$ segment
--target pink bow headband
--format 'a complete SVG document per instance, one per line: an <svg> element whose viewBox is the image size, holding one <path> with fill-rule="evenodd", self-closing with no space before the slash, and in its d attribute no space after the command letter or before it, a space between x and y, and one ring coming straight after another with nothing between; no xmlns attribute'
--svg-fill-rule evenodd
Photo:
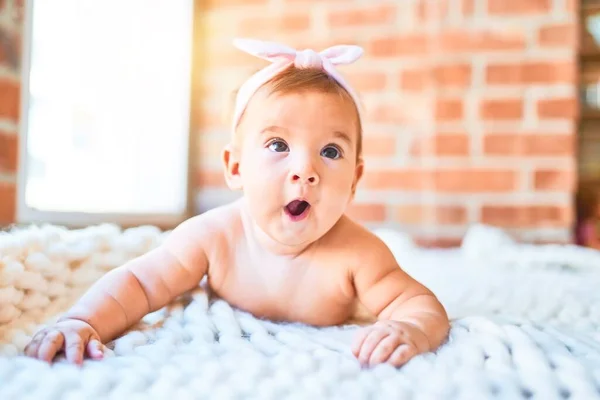
<svg viewBox="0 0 600 400"><path fill-rule="evenodd" d="M250 54L272 62L272 63L251 76L239 89L236 99L233 123L235 129L243 112L253 94L263 85L292 64L298 68L318 68L322 69L338 82L350 95L354 101L359 112L361 108L358 96L349 84L334 67L338 65L351 64L361 57L363 51L361 47L353 45L337 45L326 49L318 53L311 49L297 50L282 44L251 39L237 39L233 41L235 47Z"/></svg>

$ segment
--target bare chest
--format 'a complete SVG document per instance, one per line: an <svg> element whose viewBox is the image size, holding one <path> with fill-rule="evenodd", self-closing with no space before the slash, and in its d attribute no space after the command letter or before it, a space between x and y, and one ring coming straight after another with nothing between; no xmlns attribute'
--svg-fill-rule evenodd
<svg viewBox="0 0 600 400"><path fill-rule="evenodd" d="M342 263L333 264L329 258L321 254L306 260L289 260L266 257L254 257L243 251L237 251L236 254L223 255L219 260L211 260L215 268L209 283L215 294L233 306L251 313L257 317L274 320L299 322L317 326L341 324L352 316L355 305L354 299L349 295L347 270Z"/></svg>

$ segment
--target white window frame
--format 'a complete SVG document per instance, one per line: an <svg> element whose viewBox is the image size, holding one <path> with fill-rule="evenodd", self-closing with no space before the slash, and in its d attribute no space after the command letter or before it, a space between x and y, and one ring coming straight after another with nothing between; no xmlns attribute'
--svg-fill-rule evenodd
<svg viewBox="0 0 600 400"><path fill-rule="evenodd" d="M170 229L176 226L193 215L193 165L192 161L194 157L192 131L192 78L193 65L189 65L189 96L187 100L187 108L181 111L186 114L187 122L187 137L188 151L183 160L187 165L184 179L186 179L185 192L181 194L185 200L185 204L183 212L175 214L117 213L97 213L50 211L35 209L28 206L25 200L26 182L28 174L28 157L27 144L29 97L30 60L32 48L33 11L36 0L24 2L23 41L21 72L21 90L19 132L19 156L17 178L16 224L51 224L65 226L71 228L78 228L105 223L114 223L124 228L133 226L152 225L165 229ZM191 4L190 23L194 24L195 13L194 2L190 0ZM191 25L191 31L195 35L195 27ZM190 64L195 60L190 53ZM190 40L194 44L194 36ZM190 48L191 53L194 48Z"/></svg>

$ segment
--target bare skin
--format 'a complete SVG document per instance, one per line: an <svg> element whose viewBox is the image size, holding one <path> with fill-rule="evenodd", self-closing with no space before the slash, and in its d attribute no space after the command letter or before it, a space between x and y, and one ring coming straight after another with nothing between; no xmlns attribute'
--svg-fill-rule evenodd
<svg viewBox="0 0 600 400"><path fill-rule="evenodd" d="M398 367L417 354L435 350L445 340L448 330L448 319L443 308L431 292L404 272L398 265L387 247L375 235L346 217L341 218L331 231L298 255L277 257L263 248L253 235L253 227L245 223L243 201L238 201L189 220L176 229L161 247L114 270L101 279L57 324L39 332L27 347L26 354L50 362L60 350L64 350L69 361L80 364L86 355L94 359L101 358L101 344L117 337L147 314L163 307L185 292L197 286L206 273L209 287L214 293L232 305L259 317L282 321L296 321L317 326L340 325L355 317L358 309L362 306L380 322L365 328L356 336L353 351L361 363L371 366L386 361Z"/></svg>
<svg viewBox="0 0 600 400"><path fill-rule="evenodd" d="M317 326L339 325L354 318L359 310L366 310L376 321L359 331L352 346L353 353L364 366L386 362L399 367L417 354L436 350L446 339L450 323L445 310L433 293L402 270L385 244L372 233L344 215L362 173L362 161L357 157L356 118L351 118L352 109L337 96L323 93L278 96L259 93L246 110L247 115L240 127L243 139L241 143L233 143L224 150L223 158L226 180L233 190L243 190L244 196L239 200L190 219L175 229L160 247L106 274L54 325L37 333L24 351L27 355L51 362L58 352L65 349L68 361L80 364L85 356L101 359L101 344L113 340L146 315L165 306L182 294L196 287L205 276L211 290L225 301L258 317L282 321L295 321ZM287 204L300 197L311 204L301 219L291 217Z"/></svg>

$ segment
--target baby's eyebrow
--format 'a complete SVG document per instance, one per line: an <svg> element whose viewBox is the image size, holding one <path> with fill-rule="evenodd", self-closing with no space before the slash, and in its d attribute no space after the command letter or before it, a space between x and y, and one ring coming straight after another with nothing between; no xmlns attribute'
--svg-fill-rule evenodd
<svg viewBox="0 0 600 400"><path fill-rule="evenodd" d="M288 131L286 128L274 125L271 125L261 130L260 133L263 134L268 132L283 133L288 133Z"/></svg>
<svg viewBox="0 0 600 400"><path fill-rule="evenodd" d="M334 131L334 137L339 138L346 142L349 146L352 146L352 141L349 135L348 136L345 132L339 131Z"/></svg>

